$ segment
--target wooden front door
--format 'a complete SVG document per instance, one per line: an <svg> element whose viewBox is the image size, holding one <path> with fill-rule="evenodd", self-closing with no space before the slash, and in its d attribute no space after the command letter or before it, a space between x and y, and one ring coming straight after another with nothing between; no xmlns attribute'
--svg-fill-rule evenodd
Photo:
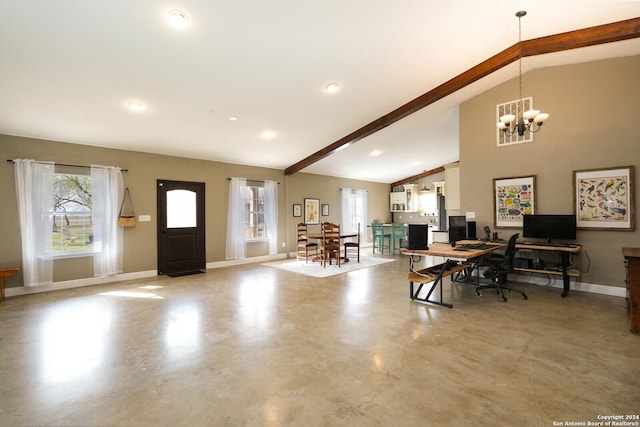
<svg viewBox="0 0 640 427"><path fill-rule="evenodd" d="M171 276L202 272L206 269L205 244L205 183L157 180L157 209L158 269L158 274L165 274Z"/></svg>

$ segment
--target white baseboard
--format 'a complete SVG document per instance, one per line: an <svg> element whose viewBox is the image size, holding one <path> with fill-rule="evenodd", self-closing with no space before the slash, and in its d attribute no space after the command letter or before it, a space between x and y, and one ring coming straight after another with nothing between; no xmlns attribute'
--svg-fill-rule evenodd
<svg viewBox="0 0 640 427"><path fill-rule="evenodd" d="M602 294L613 296L622 297L626 297L626 289L621 287L617 287L579 282L572 279L570 283L570 290L571 290ZM551 276L547 279L544 275L536 274L536 276L524 274L516 274L513 280L518 282L529 283L544 286L548 286L556 288L563 288L563 281L561 276Z"/></svg>
<svg viewBox="0 0 640 427"><path fill-rule="evenodd" d="M75 288L98 285L143 278L155 277L158 275L157 270L143 271L117 274L112 276L78 279L56 282L50 285L37 286L33 287L13 287L5 289L5 296L9 297L26 295ZM207 263L205 269L211 269L225 267L235 265L247 264L259 262L267 262L286 258L286 254L279 254L274 256L264 256L241 259Z"/></svg>
<svg viewBox="0 0 640 427"><path fill-rule="evenodd" d="M77 279L65 281L56 282L51 285L32 287L13 287L5 289L5 296L9 297L26 295L44 292L90 286L157 276L157 270L135 272L118 274L118 275L94 278ZM621 287L617 287L579 282L572 280L570 286L571 290L602 294L611 296L626 297L626 289ZM295 258L295 252L288 254L280 254L272 256L263 256L233 260L229 260L207 263L205 268L212 269L238 265L268 262L289 257ZM563 288L562 278L555 276L551 277L551 282L542 276L538 277L520 274L517 274L515 280L521 282L557 288Z"/></svg>

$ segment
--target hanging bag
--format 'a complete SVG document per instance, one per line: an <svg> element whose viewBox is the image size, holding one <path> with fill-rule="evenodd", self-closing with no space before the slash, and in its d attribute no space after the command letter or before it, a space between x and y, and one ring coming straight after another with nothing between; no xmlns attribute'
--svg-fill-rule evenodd
<svg viewBox="0 0 640 427"><path fill-rule="evenodd" d="M130 194L128 187L125 190L125 192L121 206L118 219L118 225L124 227L132 227L136 225L136 219ZM130 208L130 215L125 209L125 204L127 201Z"/></svg>

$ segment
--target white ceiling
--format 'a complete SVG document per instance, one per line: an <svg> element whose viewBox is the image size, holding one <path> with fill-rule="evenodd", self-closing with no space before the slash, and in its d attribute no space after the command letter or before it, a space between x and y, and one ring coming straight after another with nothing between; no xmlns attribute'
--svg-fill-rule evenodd
<svg viewBox="0 0 640 427"><path fill-rule="evenodd" d="M228 1L206 0L56 0L0 0L0 133L122 149L284 169L518 42L517 10L528 10L522 21L522 39L529 39L640 16L640 1L480 0L441 1L419 0L354 0L349 2L333 0ZM458 160L458 103L518 74L514 64L302 170L306 172L388 183ZM639 39L522 60L524 70L592 59L640 54ZM189 15L188 27L178 30L167 25L166 12L177 7ZM147 109L136 114L125 108L131 99L143 102ZM322 89L328 82L338 82L341 90L331 96ZM267 129L276 135L268 141L260 136ZM369 156L376 149L382 153L376 157Z"/></svg>

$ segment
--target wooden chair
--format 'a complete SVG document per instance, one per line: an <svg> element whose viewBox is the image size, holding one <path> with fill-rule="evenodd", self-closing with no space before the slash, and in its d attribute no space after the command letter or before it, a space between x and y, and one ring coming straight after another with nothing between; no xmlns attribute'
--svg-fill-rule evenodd
<svg viewBox="0 0 640 427"><path fill-rule="evenodd" d="M344 258L347 259L349 254L353 254L357 255L357 262L359 262L360 254L360 223L358 223L357 228L357 235L353 241L346 241L344 244Z"/></svg>
<svg viewBox="0 0 640 427"><path fill-rule="evenodd" d="M391 250L391 234L384 231L384 224L380 223L372 223L373 249L372 253L375 253L376 245L383 255L385 247L389 250ZM384 244L386 240L386 245Z"/></svg>
<svg viewBox="0 0 640 427"><path fill-rule="evenodd" d="M306 236L308 231L307 229L307 225L303 223L299 223L297 226L297 247L296 251L297 255L296 257L298 261L303 257L307 263L310 255L318 256L318 243L314 242L309 242Z"/></svg>
<svg viewBox="0 0 640 427"><path fill-rule="evenodd" d="M338 267L340 267L340 253L341 249L340 244L340 226L332 223L322 223L322 239L320 249L321 261L326 269L327 261L331 264L331 258L336 259Z"/></svg>

